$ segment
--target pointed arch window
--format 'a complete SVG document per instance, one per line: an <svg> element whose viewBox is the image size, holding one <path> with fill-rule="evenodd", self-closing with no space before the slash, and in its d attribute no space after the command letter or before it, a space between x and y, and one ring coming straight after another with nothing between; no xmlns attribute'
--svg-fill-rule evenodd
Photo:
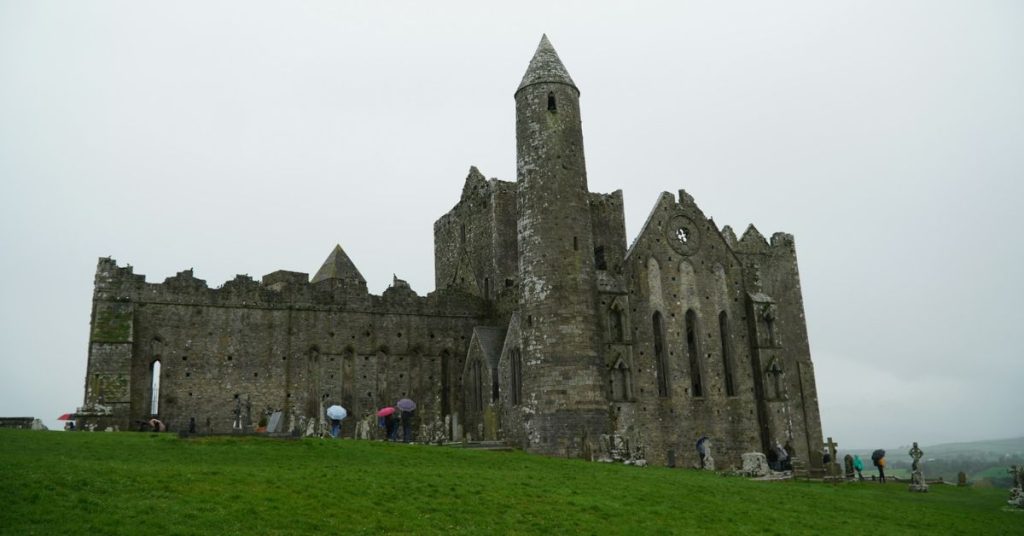
<svg viewBox="0 0 1024 536"><path fill-rule="evenodd" d="M615 304L610 311L610 324L611 338L613 342L625 342L625 337L624 314L620 307Z"/></svg>
<svg viewBox="0 0 1024 536"><path fill-rule="evenodd" d="M516 348L511 351L511 403L518 406L522 401L522 361L520 349Z"/></svg>
<svg viewBox="0 0 1024 536"><path fill-rule="evenodd" d="M482 369L480 361L477 360L472 363L473 385L473 395L474 408L478 411L483 410L483 384Z"/></svg>
<svg viewBox="0 0 1024 536"><path fill-rule="evenodd" d="M689 358L689 364L691 380L691 394L695 397L703 397L703 392L702 379L700 363L699 333L699 329L697 316L693 309L688 309L685 316L687 353Z"/></svg>
<svg viewBox="0 0 1024 536"><path fill-rule="evenodd" d="M783 395L783 387L782 382L783 370L777 358L772 358L765 375L766 393L768 399L774 400L781 399Z"/></svg>
<svg viewBox="0 0 1024 536"><path fill-rule="evenodd" d="M161 361L158 359L151 364L151 403L150 414L154 416L159 415L159 399L160 391L161 369Z"/></svg>
<svg viewBox="0 0 1024 536"><path fill-rule="evenodd" d="M654 349L656 361L656 368L658 392L659 396L664 397L668 397L670 393L670 389L668 377L668 368L665 356L664 331L663 321L661 313L656 311L653 315L652 320L652 326L654 338Z"/></svg>
<svg viewBox="0 0 1024 536"><path fill-rule="evenodd" d="M726 395L731 397L736 395L734 380L732 370L732 347L730 334L728 317L725 311L722 311L719 316L719 324L722 349L723 370Z"/></svg>

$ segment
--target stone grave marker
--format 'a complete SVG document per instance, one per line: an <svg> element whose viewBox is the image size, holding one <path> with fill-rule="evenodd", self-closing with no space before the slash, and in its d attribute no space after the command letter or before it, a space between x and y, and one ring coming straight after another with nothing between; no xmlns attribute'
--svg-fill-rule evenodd
<svg viewBox="0 0 1024 536"><path fill-rule="evenodd" d="M281 432L282 427L283 413L280 411L274 411L271 416L268 423L267 430L268 433L277 433Z"/></svg>

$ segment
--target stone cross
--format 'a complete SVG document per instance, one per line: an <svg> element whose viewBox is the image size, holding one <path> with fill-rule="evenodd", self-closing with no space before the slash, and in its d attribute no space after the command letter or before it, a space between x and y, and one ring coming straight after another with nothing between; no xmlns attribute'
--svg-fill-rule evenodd
<svg viewBox="0 0 1024 536"><path fill-rule="evenodd" d="M829 451L830 455L830 461L828 469L830 475L835 476L835 469L837 462L837 451L838 443L834 442L832 437L828 437L826 445Z"/></svg>

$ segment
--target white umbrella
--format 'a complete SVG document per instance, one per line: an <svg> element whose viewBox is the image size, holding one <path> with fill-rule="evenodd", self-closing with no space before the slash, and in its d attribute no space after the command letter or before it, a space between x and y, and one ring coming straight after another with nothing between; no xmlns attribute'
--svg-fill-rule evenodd
<svg viewBox="0 0 1024 536"><path fill-rule="evenodd" d="M328 418L334 420L342 420L346 418L348 414L346 409L339 405L333 405L327 408L326 413Z"/></svg>

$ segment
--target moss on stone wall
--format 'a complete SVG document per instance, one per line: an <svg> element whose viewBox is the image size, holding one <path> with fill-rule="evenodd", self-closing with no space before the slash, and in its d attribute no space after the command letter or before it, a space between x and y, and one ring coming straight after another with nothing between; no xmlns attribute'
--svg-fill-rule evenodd
<svg viewBox="0 0 1024 536"><path fill-rule="evenodd" d="M93 321L91 337L91 342L132 342L132 326L133 312L131 306L127 304L107 304L99 303L96 307L96 313Z"/></svg>

